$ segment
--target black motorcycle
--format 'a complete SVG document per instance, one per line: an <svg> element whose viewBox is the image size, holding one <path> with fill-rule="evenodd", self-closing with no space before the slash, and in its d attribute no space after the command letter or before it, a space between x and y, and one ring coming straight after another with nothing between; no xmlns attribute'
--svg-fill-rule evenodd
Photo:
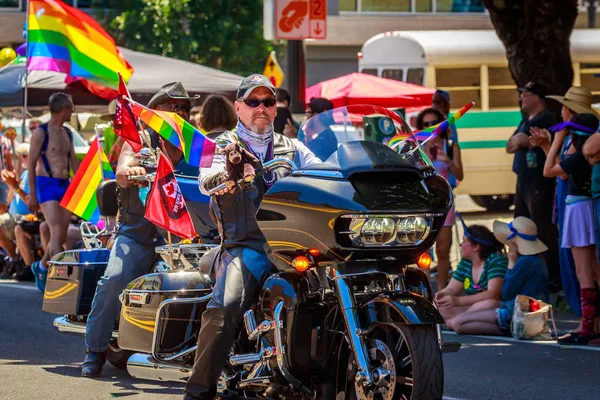
<svg viewBox="0 0 600 400"><path fill-rule="evenodd" d="M289 175L275 183L265 195L256 217L270 247L269 256L273 263L273 272L265 281L253 307L244 316L244 326L232 348L228 362L222 368L219 390L221 396L253 398L393 399L442 399L444 381L442 351L456 351L460 345L442 343L439 326L443 320L433 302L433 294L424 270L431 260L427 254L440 232L453 200L450 185L437 174L418 144L409 138L391 148L378 141L402 132L410 137L411 130L401 117L384 108L365 106L350 106L332 110L311 118L301 128L298 139L326 162L299 170L287 159L273 159L257 172L257 176L276 168L288 168ZM127 362L128 373L137 378L167 381L186 381L193 366L201 316L211 296L212 281L205 268L213 253L207 252L194 270L154 272L133 280L121 296L122 307L118 336L118 348L135 352Z"/></svg>
<svg viewBox="0 0 600 400"><path fill-rule="evenodd" d="M223 397L233 394L249 398L442 399L444 380L442 350L456 351L459 346L443 344L439 328L443 320L433 302L431 287L421 267L428 267L428 251L438 236L453 200L450 185L437 174L416 141L407 138L394 149L374 140L382 131L389 137L396 133L410 134L410 128L399 116L384 108L365 106L351 106L332 110L312 118L301 127L299 137L309 148L326 159L325 163L298 170L290 160L277 159L267 163L258 174L280 167L290 169L290 174L273 185L263 199L256 218L270 246L274 272L265 281L253 307L244 316L244 327L222 372L218 390ZM185 381L193 365L201 316L211 295L211 279L203 270L149 274L134 280L123 293L119 347L138 352L129 359L127 369L133 377L156 380Z"/></svg>

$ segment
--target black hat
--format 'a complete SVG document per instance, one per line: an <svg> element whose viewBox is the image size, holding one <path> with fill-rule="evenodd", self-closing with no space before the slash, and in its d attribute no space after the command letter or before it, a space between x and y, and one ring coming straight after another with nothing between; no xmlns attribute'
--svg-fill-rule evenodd
<svg viewBox="0 0 600 400"><path fill-rule="evenodd" d="M546 88L542 85L538 83L531 81L530 81L523 87L518 89L520 92L527 91L532 93L544 99L547 93Z"/></svg>
<svg viewBox="0 0 600 400"><path fill-rule="evenodd" d="M266 76L259 74L253 74L243 79L238 89L237 94L237 99L245 98L255 89L259 87L266 87L271 91L274 96L276 96L275 88L270 80Z"/></svg>
<svg viewBox="0 0 600 400"><path fill-rule="evenodd" d="M184 100L189 101L191 106L192 101L198 99L200 96L189 97L188 93L183 86L181 82L177 81L165 85L161 87L157 93L152 97L148 104L148 108L153 108L159 104L171 99L180 100Z"/></svg>

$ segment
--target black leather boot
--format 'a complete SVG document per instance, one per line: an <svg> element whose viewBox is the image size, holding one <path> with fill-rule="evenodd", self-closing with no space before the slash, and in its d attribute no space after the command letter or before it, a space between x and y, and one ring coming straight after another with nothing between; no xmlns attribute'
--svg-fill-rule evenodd
<svg viewBox="0 0 600 400"><path fill-rule="evenodd" d="M82 377L91 377L89 378L98 377L101 375L102 368L106 361L106 357L105 352L94 352L89 349L86 353L86 357L83 363L81 373Z"/></svg>

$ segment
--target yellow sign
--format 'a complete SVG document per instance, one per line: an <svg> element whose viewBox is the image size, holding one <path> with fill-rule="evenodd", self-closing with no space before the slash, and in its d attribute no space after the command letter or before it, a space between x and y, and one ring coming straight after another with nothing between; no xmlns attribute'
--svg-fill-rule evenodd
<svg viewBox="0 0 600 400"><path fill-rule="evenodd" d="M269 56L266 63L263 73L266 77L268 77L276 88L280 87L284 79L284 74L275 56L275 52L273 50Z"/></svg>

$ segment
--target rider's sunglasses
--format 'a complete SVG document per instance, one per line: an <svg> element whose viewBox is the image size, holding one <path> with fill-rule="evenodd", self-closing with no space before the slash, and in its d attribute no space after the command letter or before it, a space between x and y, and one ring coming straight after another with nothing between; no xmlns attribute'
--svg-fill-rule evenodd
<svg viewBox="0 0 600 400"><path fill-rule="evenodd" d="M269 108L275 106L277 102L275 98L255 99L257 98L248 98L244 99L239 99L238 101L242 102L249 106L249 107L254 108L258 107L261 103L266 107Z"/></svg>
<svg viewBox="0 0 600 400"><path fill-rule="evenodd" d="M431 121L425 122L423 122L423 127L425 128L433 126L439 124L439 121L435 120Z"/></svg>
<svg viewBox="0 0 600 400"><path fill-rule="evenodd" d="M181 111L189 113L191 109L189 105L185 104L173 103L164 103L160 105L160 108L164 111L168 111L177 113L177 112Z"/></svg>

